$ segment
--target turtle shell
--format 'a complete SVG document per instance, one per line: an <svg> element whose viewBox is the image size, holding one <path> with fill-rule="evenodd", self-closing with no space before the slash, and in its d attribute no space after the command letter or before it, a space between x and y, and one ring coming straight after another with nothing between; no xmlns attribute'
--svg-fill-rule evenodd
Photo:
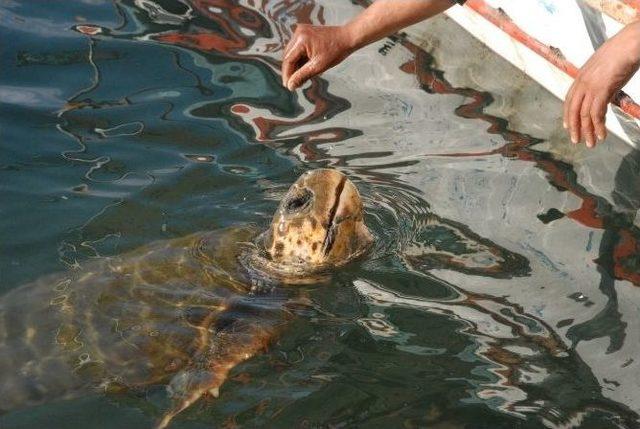
<svg viewBox="0 0 640 429"><path fill-rule="evenodd" d="M50 400L74 396L89 388L110 389L123 387L132 388L169 382L175 374L196 365L202 370L210 359L227 362L225 370L255 353L274 332L284 318L283 300L251 294L249 285L237 262L243 244L256 235L252 229L228 229L223 231L195 234L184 238L155 243L118 257L101 258L88 262L80 269L70 274L49 276L11 291L0 300L0 381L0 409L5 411ZM224 350L217 346L216 342L225 342Z"/></svg>

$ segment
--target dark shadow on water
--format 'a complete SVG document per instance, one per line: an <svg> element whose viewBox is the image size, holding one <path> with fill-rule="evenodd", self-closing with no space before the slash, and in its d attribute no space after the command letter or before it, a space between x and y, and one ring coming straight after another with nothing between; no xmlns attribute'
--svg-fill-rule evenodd
<svg viewBox="0 0 640 429"><path fill-rule="evenodd" d="M603 337L609 337L610 341L608 352L614 352L620 349L625 341L627 324L621 320L621 315L617 307L618 298L615 288L616 275L618 271L624 275L633 275L633 279L637 281L640 270L640 246L638 242L640 231L634 224L636 214L640 207L640 151L633 150L624 157L616 173L615 180L615 186L612 195L617 212L604 219L604 233L601 240L598 260L601 277L599 288L608 299L607 303L601 312L592 319L579 325L572 326L566 335L576 344L580 341Z"/></svg>

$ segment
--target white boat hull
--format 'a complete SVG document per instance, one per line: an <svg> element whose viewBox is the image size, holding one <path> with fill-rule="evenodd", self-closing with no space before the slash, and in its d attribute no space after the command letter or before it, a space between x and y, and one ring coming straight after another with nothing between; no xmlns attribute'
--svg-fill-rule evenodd
<svg viewBox="0 0 640 429"><path fill-rule="evenodd" d="M603 41L617 33L627 23L635 19L637 10L623 2L615 0L589 1L581 5L576 1L520 0L516 2L508 0L470 0L465 7L455 6L446 12L448 16L497 53L543 86L557 97L563 100L572 83L576 68L584 64ZM622 109L610 105L606 119L607 128L628 143L638 147L638 105L629 101ZM640 99L640 76L636 76L622 89L633 99Z"/></svg>

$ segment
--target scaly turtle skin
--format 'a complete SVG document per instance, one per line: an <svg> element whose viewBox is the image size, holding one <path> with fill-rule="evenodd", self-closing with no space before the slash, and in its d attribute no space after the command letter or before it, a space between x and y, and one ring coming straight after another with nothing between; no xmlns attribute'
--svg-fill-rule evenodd
<svg viewBox="0 0 640 429"><path fill-rule="evenodd" d="M9 292L0 301L0 412L76 395L89 389L137 388L155 384L166 384L175 405L158 422L158 428L165 428L174 416L208 393L216 397L231 368L261 351L288 319L286 306L291 294L289 289L263 286L316 281L332 269L345 264L364 253L373 239L362 221L362 204L356 188L345 176L334 170L322 169L306 173L293 185L281 203L269 230L256 239L256 232L249 227L194 234L184 238L155 243L118 257L103 258L87 263L81 270L65 275L51 275Z"/></svg>

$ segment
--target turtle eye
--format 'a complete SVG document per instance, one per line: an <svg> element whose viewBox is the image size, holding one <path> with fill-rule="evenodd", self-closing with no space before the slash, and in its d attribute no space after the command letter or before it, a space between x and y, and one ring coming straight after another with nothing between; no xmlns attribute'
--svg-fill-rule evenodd
<svg viewBox="0 0 640 429"><path fill-rule="evenodd" d="M286 203L285 208L288 213L293 213L298 212L305 208L310 204L312 198L312 194L308 189L304 189L301 193L290 198Z"/></svg>

